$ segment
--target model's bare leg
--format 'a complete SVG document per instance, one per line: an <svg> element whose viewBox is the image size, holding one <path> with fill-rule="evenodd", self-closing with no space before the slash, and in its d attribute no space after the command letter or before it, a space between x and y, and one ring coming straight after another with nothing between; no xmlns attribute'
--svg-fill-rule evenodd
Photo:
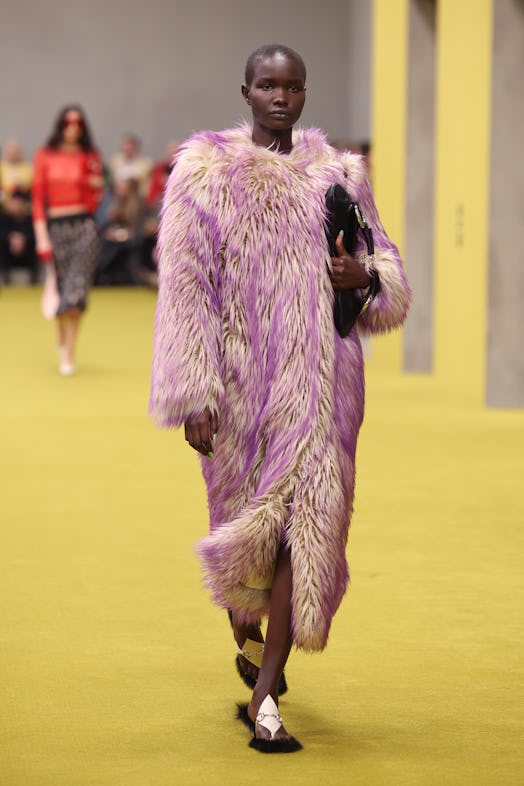
<svg viewBox="0 0 524 786"><path fill-rule="evenodd" d="M268 625L263 659L258 678L248 710L249 717L254 721L261 703L269 693L273 699L278 705L278 683L288 658L292 644L291 633L291 614L292 580L291 558L289 550L281 547L278 554L271 596ZM270 738L270 732L264 728L257 726L257 736ZM283 726L275 734L275 739L285 738L289 736Z"/></svg>
<svg viewBox="0 0 524 786"><path fill-rule="evenodd" d="M62 358L63 349L65 342L65 319L63 313L57 317L57 345L60 357Z"/></svg>
<svg viewBox="0 0 524 786"><path fill-rule="evenodd" d="M74 367L74 360L76 344L82 311L78 309L70 309L59 317L59 334L62 338L61 347L61 356L60 354L61 365Z"/></svg>

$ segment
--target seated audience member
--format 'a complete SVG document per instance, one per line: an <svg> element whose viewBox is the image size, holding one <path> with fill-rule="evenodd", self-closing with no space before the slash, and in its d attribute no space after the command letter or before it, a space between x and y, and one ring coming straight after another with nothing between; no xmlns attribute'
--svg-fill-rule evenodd
<svg viewBox="0 0 524 786"><path fill-rule="evenodd" d="M154 288L158 286L157 258L156 249L159 221L157 212L149 206L146 215L143 226L143 234L140 249L140 255L139 276L142 283Z"/></svg>
<svg viewBox="0 0 524 786"><path fill-rule="evenodd" d="M153 163L151 159L141 155L141 141L136 135L128 134L123 137L121 144L120 152L114 155L110 162L110 170L111 180L114 188L119 181L132 179L138 181L140 194L145 198L147 196L149 188L149 180Z"/></svg>
<svg viewBox="0 0 524 786"><path fill-rule="evenodd" d="M36 251L35 240L27 193L22 190L14 190L5 200L2 213L0 213L0 276L7 283L10 278L10 273L13 268L24 268L29 271L31 284L35 284L38 279L39 266Z"/></svg>
<svg viewBox="0 0 524 786"><path fill-rule="evenodd" d="M24 160L22 149L19 143L14 138L6 141L3 147L2 156L0 163L0 192L2 204L14 191L23 192L29 194L31 189L33 169L31 163Z"/></svg>
<svg viewBox="0 0 524 786"><path fill-rule="evenodd" d="M362 140L356 147L355 151L361 154L368 170L368 176L371 170L371 144L369 140Z"/></svg>
<svg viewBox="0 0 524 786"><path fill-rule="evenodd" d="M107 208L106 221L102 228L101 237L101 249L95 281L96 285L134 285L142 283L139 273L143 226L145 213L145 201L141 195L139 181L133 177L126 179L118 179L115 184L113 197Z"/></svg>
<svg viewBox="0 0 524 786"><path fill-rule="evenodd" d="M155 163L151 173L148 197L148 211L143 230L143 240L141 250L141 262L139 273L143 282L149 286L156 287L158 282L156 248L160 208L165 186L173 165L173 159L179 147L179 141L171 140L167 145L165 158Z"/></svg>
<svg viewBox="0 0 524 786"><path fill-rule="evenodd" d="M113 200L113 193L111 177L109 166L103 162L103 169L102 173L103 181L102 195L95 213L95 219L97 226L102 227L107 223L107 211Z"/></svg>
<svg viewBox="0 0 524 786"><path fill-rule="evenodd" d="M159 206L168 177L172 169L173 163L173 159L180 145L177 140L171 140L167 145L165 158L155 163L152 170L151 174L148 197L148 204L155 206Z"/></svg>

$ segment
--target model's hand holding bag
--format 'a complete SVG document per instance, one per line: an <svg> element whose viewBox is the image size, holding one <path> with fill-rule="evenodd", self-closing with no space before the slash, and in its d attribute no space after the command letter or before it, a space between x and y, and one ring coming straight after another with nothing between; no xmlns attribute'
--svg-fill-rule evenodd
<svg viewBox="0 0 524 786"><path fill-rule="evenodd" d="M372 256L374 252L374 246L372 232L363 215L358 202L353 201L343 187L338 184L332 184L326 194L326 235L329 247L330 255L334 257L338 256L336 245L336 240L342 230L343 234L343 244L347 254L352 255L356 247L358 230L362 232L366 243L368 256ZM355 289L335 289L334 310L334 320L337 331L341 337L346 337L353 327L359 315L363 313L380 290L380 282L376 271L368 270L371 279L367 290Z"/></svg>

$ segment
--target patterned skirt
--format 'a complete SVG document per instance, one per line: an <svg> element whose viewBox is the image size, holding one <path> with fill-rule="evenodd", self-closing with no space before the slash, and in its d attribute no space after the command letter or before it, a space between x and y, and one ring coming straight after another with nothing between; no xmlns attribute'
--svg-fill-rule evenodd
<svg viewBox="0 0 524 786"><path fill-rule="evenodd" d="M99 255L99 237L97 228L93 217L87 213L77 215L48 219L49 234L53 250L54 262L60 299L57 316L71 309L85 310L87 306L88 291L92 283Z"/></svg>

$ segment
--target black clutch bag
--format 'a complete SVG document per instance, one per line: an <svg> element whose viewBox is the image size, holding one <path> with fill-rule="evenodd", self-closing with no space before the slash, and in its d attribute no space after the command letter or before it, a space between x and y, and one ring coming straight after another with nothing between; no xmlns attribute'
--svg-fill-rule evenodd
<svg viewBox="0 0 524 786"><path fill-rule="evenodd" d="M367 252L370 256L374 254L374 247L372 231L363 215L358 202L353 201L343 187L338 184L333 184L326 193L326 235L331 256L337 256L335 242L341 230L343 230L343 244L348 254L353 255L357 241L357 236L359 229L364 236L367 248ZM335 290L334 307L334 320L337 331L342 337L346 337L354 325L359 315L365 311L380 289L380 283L376 271L370 271L371 283L364 296L359 289Z"/></svg>

